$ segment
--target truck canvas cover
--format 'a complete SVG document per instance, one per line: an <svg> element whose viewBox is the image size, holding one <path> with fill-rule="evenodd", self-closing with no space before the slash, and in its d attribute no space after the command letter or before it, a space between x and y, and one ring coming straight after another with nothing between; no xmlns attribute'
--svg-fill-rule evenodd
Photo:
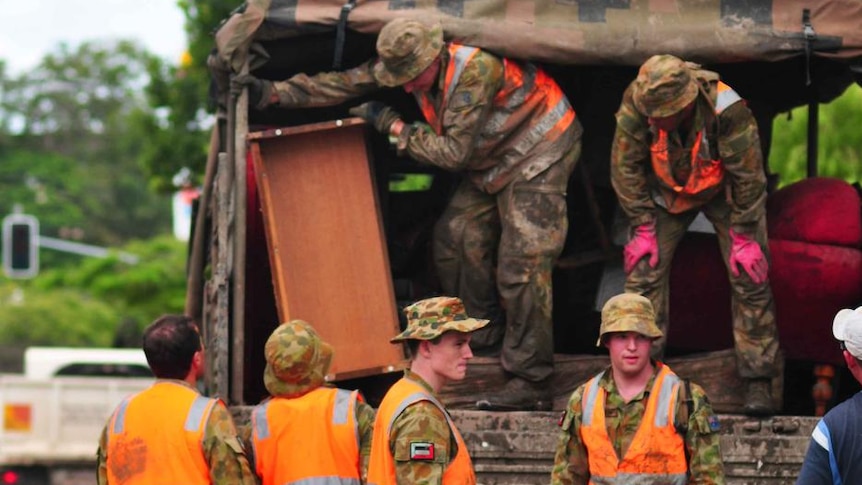
<svg viewBox="0 0 862 485"><path fill-rule="evenodd" d="M703 64L761 61L771 62L806 55L836 59L862 69L862 31L859 20L862 16L862 3L856 0L781 1L763 0L521 0L442 0L422 2L411 0L370 1L318 0L250 0L236 11L218 30L216 40L220 60L236 71L240 70L248 46L254 41L270 41L322 32L347 29L366 34L376 34L385 23L397 17L412 17L442 23L447 39L490 50L504 56L558 64L601 65L638 65L655 53L669 53Z"/></svg>

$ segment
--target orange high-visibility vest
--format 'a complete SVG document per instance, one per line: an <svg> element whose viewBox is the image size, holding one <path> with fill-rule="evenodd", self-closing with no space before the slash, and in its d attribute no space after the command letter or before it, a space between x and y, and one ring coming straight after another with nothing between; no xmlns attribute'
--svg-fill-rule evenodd
<svg viewBox="0 0 862 485"><path fill-rule="evenodd" d="M210 468L205 458L202 446L205 428L211 412L218 400L204 397L191 388L175 382L158 381L149 388L124 400L114 412L108 424L107 441L107 464L108 482L117 485L142 485L180 483L189 485L210 484Z"/></svg>
<svg viewBox="0 0 862 485"><path fill-rule="evenodd" d="M504 57L504 84L494 97L492 116L485 128L498 127L502 133L506 133L522 120L530 120L531 127L514 146L522 153L527 153L532 146L542 140L554 140L571 125L575 118L575 113L557 84L542 70L531 64L523 66ZM479 52L478 48L451 43L448 47L449 59L446 69L444 85L440 87L442 99L440 103L441 110L445 108L450 97L456 86L467 63ZM414 92L427 123L434 129L438 136L443 134L443 119L439 116L432 99L423 92ZM484 138L489 146L500 142L501 136L491 136L486 132ZM480 146L477 151L486 152L488 147Z"/></svg>
<svg viewBox="0 0 862 485"><path fill-rule="evenodd" d="M360 443L358 424L355 417L356 402L361 399L357 391L321 387L297 398L274 397L256 406L252 412L252 444L254 452L256 472L264 485L284 485L296 483L310 484L319 483L329 485L359 485L361 481L359 457Z"/></svg>
<svg viewBox="0 0 862 485"><path fill-rule="evenodd" d="M659 130L658 135L651 146L651 159L653 171L662 186L668 213L681 213L700 205L720 190L725 171L721 160L710 156L709 141L703 129L698 132L690 154L691 172L684 186L677 183L671 171L671 164L668 158L668 133L664 130ZM719 81L717 85L717 95L714 112L718 115L729 106L742 99L739 95L723 82Z"/></svg>
<svg viewBox="0 0 862 485"><path fill-rule="evenodd" d="M440 409L446 417L450 430L457 444L457 454L446 466L442 480L443 485L474 485L476 481L471 460L463 439L442 404L422 386L411 379L404 377L393 385L386 394L377 411L374 429L367 481L369 485L397 485L394 458L390 449L390 434L393 423L408 406L420 401L429 401Z"/></svg>
<svg viewBox="0 0 862 485"><path fill-rule="evenodd" d="M624 457L620 461L608 435L605 419L605 406L606 392L598 384L604 371L587 382L582 403L582 423L579 430L580 436L587 450L591 484L658 483L673 485L687 483L688 466L686 462L684 441L675 428L674 421L680 380L667 366L660 364L660 368L649 395L641 423Z"/></svg>

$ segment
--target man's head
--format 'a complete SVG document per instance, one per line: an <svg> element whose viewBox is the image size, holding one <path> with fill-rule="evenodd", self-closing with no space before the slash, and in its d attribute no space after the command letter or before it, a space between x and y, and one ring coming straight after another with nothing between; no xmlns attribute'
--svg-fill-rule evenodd
<svg viewBox="0 0 862 485"><path fill-rule="evenodd" d="M439 389L446 381L463 379L466 374L466 362L473 357L469 344L471 333L487 325L489 320L472 318L467 315L462 301L455 297L436 297L419 301L405 308L404 312L408 320L407 329L390 341L394 342L407 341L414 359L411 368L421 376L435 389Z"/></svg>
<svg viewBox="0 0 862 485"><path fill-rule="evenodd" d="M692 72L696 65L684 61L672 55L656 55L649 58L640 68L634 86L632 94L634 103L639 112L650 119L659 120L673 117L692 105L699 91L697 82Z"/></svg>
<svg viewBox="0 0 862 485"><path fill-rule="evenodd" d="M301 320L292 320L277 327L270 336L265 344L264 355L267 364L264 373L264 385L271 395L291 398L301 396L323 385L333 357L333 348L319 337L311 325Z"/></svg>
<svg viewBox="0 0 862 485"><path fill-rule="evenodd" d="M149 365L156 378L185 380L190 377L195 378L202 377L204 369L203 347L198 327L191 318L183 315L168 314L160 317L146 328L143 335L143 350Z"/></svg>
<svg viewBox="0 0 862 485"><path fill-rule="evenodd" d="M607 301L602 310L600 334L597 345L604 345L609 351L611 362L615 375L623 375L631 377L641 375L647 369L651 369L650 353L652 342L662 336L662 331L656 326L653 306L647 298L636 294L625 293L613 297Z"/></svg>
<svg viewBox="0 0 862 485"><path fill-rule="evenodd" d="M862 305L854 310L848 309L843 309L838 312L833 320L833 335L839 341L845 357L845 361L855 377L862 383Z"/></svg>
<svg viewBox="0 0 862 485"><path fill-rule="evenodd" d="M398 18L387 23L379 33L376 46L379 60L374 66L373 73L376 80L382 85L390 87L402 86L418 77L430 67L439 56L444 46L442 25L436 24L431 27L416 20L404 18Z"/></svg>

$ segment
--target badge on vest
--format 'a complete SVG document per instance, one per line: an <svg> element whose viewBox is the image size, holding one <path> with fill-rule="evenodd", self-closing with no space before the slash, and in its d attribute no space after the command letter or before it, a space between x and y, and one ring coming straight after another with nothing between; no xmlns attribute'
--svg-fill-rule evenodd
<svg viewBox="0 0 862 485"><path fill-rule="evenodd" d="M428 442L410 442L410 459L414 460L431 461L435 459L434 443Z"/></svg>

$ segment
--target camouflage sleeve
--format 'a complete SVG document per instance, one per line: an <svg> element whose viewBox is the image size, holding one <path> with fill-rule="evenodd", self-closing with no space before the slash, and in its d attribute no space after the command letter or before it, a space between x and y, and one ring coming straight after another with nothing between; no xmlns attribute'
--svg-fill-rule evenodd
<svg viewBox="0 0 862 485"><path fill-rule="evenodd" d="M355 97L361 96L380 89L372 74L372 67L375 60L371 60L347 71L320 73L312 76L302 73L297 74L287 80L274 82L273 86L278 98L278 105L283 108L319 107L336 105Z"/></svg>
<svg viewBox="0 0 862 485"><path fill-rule="evenodd" d="M224 404L219 401L213 408L205 427L203 441L203 448L205 457L210 467L211 481L213 485L226 485L231 484L256 485L257 479L250 467L243 448L239 440L237 431L232 418Z"/></svg>
<svg viewBox="0 0 862 485"><path fill-rule="evenodd" d="M720 447L719 430L719 422L704 391L699 385L691 383L691 395L693 403L692 410L688 420L688 429L685 440L689 453L690 485L725 485L725 479ZM677 411L681 411L681 405Z"/></svg>
<svg viewBox="0 0 862 485"><path fill-rule="evenodd" d="M766 190L766 177L756 121L748 107L742 102L737 102L721 113L719 120L719 130L718 143L719 153L726 171L731 192L731 208L730 223L735 232L753 234L759 221L765 216Z"/></svg>
<svg viewBox="0 0 862 485"><path fill-rule="evenodd" d="M359 432L360 446L360 467L362 483L367 483L367 476L368 466L371 450L371 442L373 434L373 426L375 419L375 410L368 404L363 401L358 401L356 408L356 418Z"/></svg>
<svg viewBox="0 0 862 485"><path fill-rule="evenodd" d="M632 100L631 85L625 92L620 106L616 114L616 129L612 145L610 174L612 184L622 208L628 217L632 226L636 226L653 221L655 217L655 206L652 200L647 178L647 169L650 162L649 150L651 137L647 119L637 111Z"/></svg>
<svg viewBox="0 0 862 485"><path fill-rule="evenodd" d="M451 445L451 433L445 416L441 410L429 401L420 401L409 406L395 419L390 436L390 449L394 457L396 472L396 482L400 485L414 484L421 485L442 485L442 477L450 458L450 453L454 455Z"/></svg>
<svg viewBox="0 0 862 485"><path fill-rule="evenodd" d="M560 428L551 477L551 485L586 485L590 479L587 450L580 438L579 431L581 423L581 413L583 385L574 391L560 420Z"/></svg>
<svg viewBox="0 0 862 485"><path fill-rule="evenodd" d="M106 458L107 460L107 424L100 435L100 437L97 452L97 485L108 485Z"/></svg>
<svg viewBox="0 0 862 485"><path fill-rule="evenodd" d="M480 51L467 63L452 93L447 96L446 104L438 115L442 121L442 134L438 135L427 123L415 122L410 129L403 130L397 143L399 154L405 153L417 161L437 166L448 171L461 171L472 168L468 165L478 137L490 110L495 96L503 83L503 62L488 52Z"/></svg>

